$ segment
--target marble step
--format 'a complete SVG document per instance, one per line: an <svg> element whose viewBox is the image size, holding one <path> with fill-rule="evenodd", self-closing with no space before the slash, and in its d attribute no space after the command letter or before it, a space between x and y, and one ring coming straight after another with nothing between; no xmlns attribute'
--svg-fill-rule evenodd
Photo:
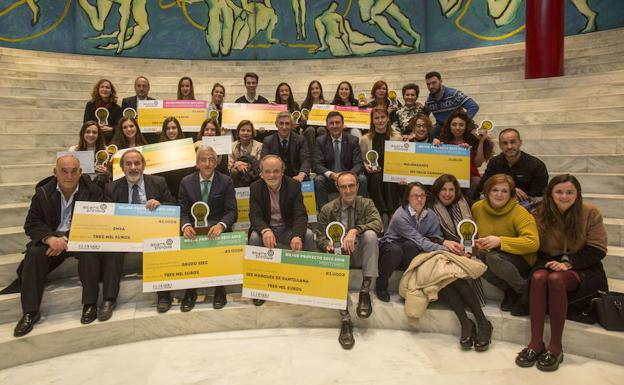
<svg viewBox="0 0 624 385"><path fill-rule="evenodd" d="M82 122L82 115L69 119L61 120L57 119L49 120L42 120L32 119L28 117L20 118L7 116L6 119L0 120L0 133L5 134L18 134L27 133L31 135L47 135L50 131L50 126L54 127L54 132L58 134L63 134L78 135Z"/></svg>
<svg viewBox="0 0 624 385"><path fill-rule="evenodd" d="M25 249L25 245L29 242L29 238L24 234L23 226L17 226L13 227L8 227L0 228L0 255L14 254L23 252Z"/></svg>
<svg viewBox="0 0 624 385"><path fill-rule="evenodd" d="M522 127L526 124L564 124L571 121L579 123L591 123L596 119L611 121L624 121L624 108L601 108L597 107L586 110L559 108L554 107L545 111L530 111L520 112L514 111L512 105L507 108L512 111L501 111L494 108L490 111L480 110L474 118L478 121L488 119L503 125L509 126Z"/></svg>
<svg viewBox="0 0 624 385"><path fill-rule="evenodd" d="M598 207L601 211L610 217L619 218L624 218L624 194L606 194L588 193L584 193L583 198L587 201L592 203Z"/></svg>
<svg viewBox="0 0 624 385"><path fill-rule="evenodd" d="M529 136L523 136L522 150L532 154L548 154L591 155L595 154L608 155L620 155L624 154L624 136L615 136L581 139L573 137L550 139L541 138L536 140ZM498 131L491 135L494 142L496 142L498 148ZM621 133L624 134L624 122L622 122L622 128ZM523 130L520 134L523 135Z"/></svg>
<svg viewBox="0 0 624 385"><path fill-rule="evenodd" d="M607 230L609 246L613 245L619 247L624 247L624 219L622 218L605 217L604 222ZM606 217L610 214L605 214Z"/></svg>
<svg viewBox="0 0 624 385"><path fill-rule="evenodd" d="M611 174L605 173L572 173L580 181L583 193L615 194L620 194L624 193L624 174L620 173L615 173ZM551 177L560 174L566 173L548 170Z"/></svg>
<svg viewBox="0 0 624 385"><path fill-rule="evenodd" d="M9 165L18 163L23 165L49 163L54 167L53 163L55 161L57 152L63 151L67 151L70 146L69 145L60 147L45 147L45 143L40 146L42 147L32 148L16 148L3 150L0 154L0 164ZM64 142L72 144L76 142L69 139L63 139ZM41 141L46 137L40 136ZM9 139L11 134L6 134ZM67 138L71 138L73 137L68 135Z"/></svg>
<svg viewBox="0 0 624 385"><path fill-rule="evenodd" d="M23 226L26 216L30 206L30 202L20 202L14 203L0 204L0 228L9 227Z"/></svg>
<svg viewBox="0 0 624 385"><path fill-rule="evenodd" d="M39 181L50 175L54 167L53 160L49 163L39 164L30 164L6 165L0 164L0 183L13 183Z"/></svg>
<svg viewBox="0 0 624 385"><path fill-rule="evenodd" d="M227 307L214 311L209 303L200 303L190 313L181 313L174 308L165 314L156 314L153 302L134 302L121 305L117 308L109 321L83 325L79 323L80 309L44 317L27 336L19 338L12 337L14 323L0 324L0 344L2 350L12 352L0 361L0 369L66 354L89 350L95 347L104 347L158 338L233 330L284 328L334 328L337 337L339 332L340 318L336 310L268 302L260 307L253 306L251 300L235 295L229 295ZM373 298L373 312L370 318L362 319L352 316L355 328L365 338L367 329L409 330L418 333L429 332L459 335L459 325L455 315L441 303L433 303L420 320L406 318L402 300L395 295L388 304ZM566 353L580 355L620 365L624 364L622 349L624 342L624 334L606 331L598 325L588 325L571 322L566 323L564 338ZM530 336L529 317L515 317L500 311L495 303L488 303L484 310L493 327L492 355L496 350L496 341L507 341L525 346ZM358 293L350 293L351 304L350 313L355 314Z"/></svg>
<svg viewBox="0 0 624 385"><path fill-rule="evenodd" d="M44 135L34 135L30 132L26 133L12 133L10 134L0 133L0 141L3 145L3 149L19 149L34 150L62 148L66 149L72 145L77 144L78 134L80 127L80 125L73 134L53 132L47 133Z"/></svg>
<svg viewBox="0 0 624 385"><path fill-rule="evenodd" d="M35 183L0 183L0 204L5 204L19 202L30 202L31 197L34 193Z"/></svg>
<svg viewBox="0 0 624 385"><path fill-rule="evenodd" d="M567 139L574 138L580 141L606 137L611 137L615 134L624 133L624 120L606 120L596 117L596 120L592 122L578 122L556 123L547 122L516 125L512 124L494 122L496 126L492 135L497 138L498 132L506 128L515 128L519 130L524 141L528 139L532 140L547 139ZM484 119L478 116L474 119L478 122Z"/></svg>

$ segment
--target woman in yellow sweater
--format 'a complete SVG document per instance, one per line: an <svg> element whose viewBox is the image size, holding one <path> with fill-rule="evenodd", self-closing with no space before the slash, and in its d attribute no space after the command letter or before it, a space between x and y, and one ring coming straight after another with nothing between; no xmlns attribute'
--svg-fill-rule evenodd
<svg viewBox="0 0 624 385"><path fill-rule="evenodd" d="M502 311L511 311L513 315L528 315L527 277L536 259L536 252L539 247L539 237L535 219L524 207L518 205L515 195L515 183L510 176L503 174L498 174L489 178L484 186L484 194L486 198L475 203L472 208L473 215L478 227L478 238L475 243L479 251L479 258L488 265L488 269L482 277L505 293L501 306Z"/></svg>

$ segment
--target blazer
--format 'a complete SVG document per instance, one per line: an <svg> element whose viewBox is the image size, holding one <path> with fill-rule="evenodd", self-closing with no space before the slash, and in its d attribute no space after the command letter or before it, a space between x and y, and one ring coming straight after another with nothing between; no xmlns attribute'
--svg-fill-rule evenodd
<svg viewBox="0 0 624 385"><path fill-rule="evenodd" d="M299 172L303 172L308 176L310 172L310 159L308 145L304 137L293 132L291 132L286 156L284 160L286 166L285 175L291 177L296 176ZM277 132L270 135L264 139L261 152L261 158L270 154L280 156L280 139Z"/></svg>
<svg viewBox="0 0 624 385"><path fill-rule="evenodd" d="M32 240L28 243L27 247L38 244L41 240L51 236L68 235L66 234L59 234L56 230L60 224L61 216L61 193L56 189L57 185L57 181L56 177L48 177L39 183L36 188L27 215L24 226L25 233ZM94 202L103 201L103 194L101 189L97 185L93 183L88 175L84 174L80 179L77 191L72 204L72 210L76 201L89 201Z"/></svg>
<svg viewBox="0 0 624 385"><path fill-rule="evenodd" d="M176 203L175 199L170 192L165 179L160 176L144 174L143 177L145 186L146 200L154 199L157 200L162 204L175 205ZM104 198L107 202L124 203L129 203L129 191L126 177L125 176L106 185L104 193Z"/></svg>
<svg viewBox="0 0 624 385"><path fill-rule="evenodd" d="M303 202L303 196L301 190L301 184L295 180L287 176L283 176L281 186L279 192L279 205L283 219L287 227L292 229L293 237L298 236L303 240L307 229L307 224L308 218L306 209ZM268 187L265 181L261 179L252 183L250 187L250 209L249 213L251 229L259 233L264 229L269 228L271 209L271 202Z"/></svg>
<svg viewBox="0 0 624 385"><path fill-rule="evenodd" d="M133 108L137 112L138 98L135 94L135 96L124 98L122 101L121 107L122 113L127 108ZM153 98L148 96L145 100L156 100Z"/></svg>
<svg viewBox="0 0 624 385"><path fill-rule="evenodd" d="M361 151L359 145L359 138L343 131L341 143L341 163L342 171L350 171L357 175L363 171ZM323 174L328 171L333 171L334 159L333 138L328 134L320 136L317 140L314 164L314 171L318 174Z"/></svg>
<svg viewBox="0 0 624 385"><path fill-rule="evenodd" d="M208 226L212 226L220 222L226 225L226 230L231 231L232 225L237 221L237 205L234 186L231 178L215 170L207 202L209 207ZM194 225L194 220L191 214L191 207L195 202L202 201L199 173L198 171L184 177L180 183L180 189L178 195L178 200L181 210L181 227L187 224Z"/></svg>

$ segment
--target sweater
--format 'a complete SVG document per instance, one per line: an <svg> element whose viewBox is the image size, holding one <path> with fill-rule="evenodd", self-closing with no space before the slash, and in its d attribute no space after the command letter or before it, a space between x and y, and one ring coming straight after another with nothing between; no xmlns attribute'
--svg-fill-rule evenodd
<svg viewBox="0 0 624 385"><path fill-rule="evenodd" d="M439 250L447 250L447 248L441 244L432 241L432 239L443 241L443 234L440 228L440 223L438 218L432 210L424 208L418 221L414 216L410 215L408 204L398 208L393 215L388 226L388 230L380 241L380 246L387 242L393 242L402 243L409 240L415 243L422 251L427 252Z"/></svg>
<svg viewBox="0 0 624 385"><path fill-rule="evenodd" d="M440 99L436 99L436 96L430 94L425 104L425 113L431 113L434 115L436 122L436 126L442 126L450 113L461 107L465 108L467 110L467 114L472 118L475 116L479 109L479 105L470 97L466 95L461 91L453 88L444 86L443 89L443 93Z"/></svg>
<svg viewBox="0 0 624 385"><path fill-rule="evenodd" d="M501 242L500 247L500 251L522 256L531 267L536 262L536 253L539 247L539 236L535 219L526 209L518 204L516 198L511 198L507 204L501 208L496 209L492 208L486 198L475 203L472 207L472 211L474 219L478 227L478 238L481 238L492 235L500 237Z"/></svg>

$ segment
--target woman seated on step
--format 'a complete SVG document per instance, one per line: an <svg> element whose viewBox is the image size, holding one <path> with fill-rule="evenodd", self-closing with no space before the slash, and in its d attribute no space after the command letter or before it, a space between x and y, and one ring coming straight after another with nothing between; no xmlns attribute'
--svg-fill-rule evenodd
<svg viewBox="0 0 624 385"><path fill-rule="evenodd" d="M504 297L500 306L502 311L511 311L512 315L528 315L527 279L532 266L535 262L539 243L539 238L535 218L523 207L519 205L515 197L515 183L509 175L503 174L496 174L488 179L484 186L483 194L485 198L475 203L472 207L472 214L478 227L476 244L479 258L488 265L488 270L483 274L483 278L504 292Z"/></svg>
<svg viewBox="0 0 624 385"><path fill-rule="evenodd" d="M139 126L136 120L130 117L123 117L119 122L111 143L116 145L119 150L141 146L149 144L142 134Z"/></svg>
<svg viewBox="0 0 624 385"><path fill-rule="evenodd" d="M100 127L96 121L86 121L82 126L80 130L78 144L71 147L67 150L71 152L78 151L93 151L94 155L99 151L106 151L106 145ZM99 164L95 164L95 173L89 174L92 180L102 187L109 181L111 176L110 161L107 165Z"/></svg>
<svg viewBox="0 0 624 385"><path fill-rule="evenodd" d="M110 143L114 133L114 129L117 125L122 115L121 107L117 103L117 92L112 82L106 79L100 79L94 86L91 93L91 100L86 103L83 119L83 122L90 121L95 121L99 123L106 143ZM105 108L108 113L104 112L98 119L97 108Z"/></svg>
<svg viewBox="0 0 624 385"><path fill-rule="evenodd" d="M545 371L555 371L563 360L562 335L566 318L577 319L589 306L592 298L598 296L598 291L608 291L608 283L601 260L605 257L607 250L607 232L599 209L583 201L580 184L574 176L567 174L554 176L547 186L543 201L538 207L536 215L540 239L538 259L531 276L530 285L530 310L531 338L528 346L517 355L515 362L522 367L529 367L537 363L538 369ZM544 322L548 311L550 322L550 341L547 347L543 341Z"/></svg>
<svg viewBox="0 0 624 385"><path fill-rule="evenodd" d="M232 144L232 152L228 157L228 168L235 188L242 187L249 187L254 181L259 179L259 164L262 147L262 143L254 140L255 134L255 129L252 122L248 120L243 120L239 122L236 131L236 135L239 139Z"/></svg>
<svg viewBox="0 0 624 385"><path fill-rule="evenodd" d="M182 139L184 139L185 135L179 121L174 117L167 117L163 122L162 129L159 135L159 142L164 142ZM182 178L194 172L195 166L186 168L168 171L156 174L164 177L169 189L173 196L177 198L180 182Z"/></svg>

